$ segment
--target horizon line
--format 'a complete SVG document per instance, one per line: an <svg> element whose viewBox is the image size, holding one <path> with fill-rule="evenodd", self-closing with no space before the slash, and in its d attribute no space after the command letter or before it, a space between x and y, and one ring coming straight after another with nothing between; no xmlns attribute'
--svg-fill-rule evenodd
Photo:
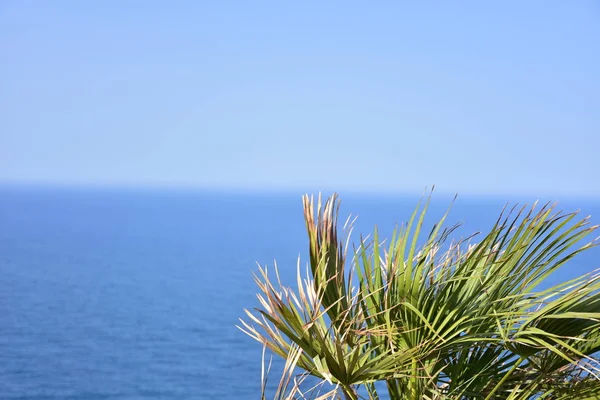
<svg viewBox="0 0 600 400"><path fill-rule="evenodd" d="M494 192L477 192L472 190L454 191L439 189L439 185L424 185L418 190L412 190L405 188L396 189L377 187L353 187L341 186L336 190L331 187L335 185L322 185L308 184L303 187L299 186L237 185L208 185L184 183L135 182L137 183L109 182L23 181L0 179L0 187L26 188L35 189L94 190L125 190L187 192L198 192L250 194L277 194L281 195L290 194L332 194L381 196L386 197L424 197L430 194L446 197L471 197L497 199L501 197L534 197L538 200L544 198L600 201L600 195L588 193L551 193L547 191L533 192L504 191Z"/></svg>

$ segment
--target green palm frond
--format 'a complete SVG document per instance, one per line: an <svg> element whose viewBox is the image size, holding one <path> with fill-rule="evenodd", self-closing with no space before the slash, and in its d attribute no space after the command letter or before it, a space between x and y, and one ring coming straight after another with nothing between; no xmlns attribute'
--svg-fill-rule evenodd
<svg viewBox="0 0 600 400"><path fill-rule="evenodd" d="M577 248L579 243L597 228L575 213L565 214L549 206L504 210L491 230L476 243L476 236L457 242L447 242L455 227L443 228L447 213L422 240L421 233L430 199L416 208L408 223L395 230L389 243L384 245L375 229L370 241L361 239L348 257L349 239L345 243L339 239L337 227L339 203L335 194L322 205L320 196L315 210L314 198L304 197L304 212L309 240L310 267L303 278L299 264L295 290L272 282L266 268L260 268L255 280L260 289L259 300L262 307L252 312L246 310L248 321L242 320L242 330L278 355L291 362L286 370L288 374L295 367L332 384L348 399L357 399L361 386L371 399L379 398L374 382L384 382L390 399L531 399L596 398L600 385L597 354L600 350L600 275L592 273L547 289L538 289L548 276L581 252L597 245L594 241Z"/></svg>

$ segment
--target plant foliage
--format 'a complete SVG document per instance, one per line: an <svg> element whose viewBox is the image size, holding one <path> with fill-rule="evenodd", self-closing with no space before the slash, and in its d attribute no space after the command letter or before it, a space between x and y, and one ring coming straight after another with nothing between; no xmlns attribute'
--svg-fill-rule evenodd
<svg viewBox="0 0 600 400"><path fill-rule="evenodd" d="M448 240L455 227L444 228L445 215L424 237L422 228L429 202L418 206L407 223L397 228L389 242L381 241L376 228L369 240L363 239L355 246L350 245L351 224L346 223L347 240L338 238L338 198L335 194L322 205L320 195L316 206L313 197L303 197L304 213L309 241L310 260L306 275L302 276L299 263L295 289L282 285L277 274L275 282L264 267L254 278L260 290L258 298L262 307L248 312L240 328L287 362L276 395L278 399L312 398L379 399L507 399L600 399L598 352L600 348L600 276L595 272L547 289L540 289L540 283L577 254L597 244L594 240L582 246L576 245L596 229L575 213L563 214L550 205L505 209L487 235L474 242L475 236L454 243ZM301 383L309 374L331 385L329 392L317 395L316 389L301 392Z"/></svg>

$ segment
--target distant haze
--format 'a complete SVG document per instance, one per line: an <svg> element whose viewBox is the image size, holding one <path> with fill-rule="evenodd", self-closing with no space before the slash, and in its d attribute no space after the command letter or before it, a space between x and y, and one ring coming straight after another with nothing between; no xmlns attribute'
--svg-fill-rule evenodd
<svg viewBox="0 0 600 400"><path fill-rule="evenodd" d="M421 192L424 187L435 183L440 191L474 194L521 194L600 197L600 3L591 1L418 2L210 2L32 1L4 0L0 7L0 182L21 183L191 187L252 190L327 189L387 192Z"/></svg>

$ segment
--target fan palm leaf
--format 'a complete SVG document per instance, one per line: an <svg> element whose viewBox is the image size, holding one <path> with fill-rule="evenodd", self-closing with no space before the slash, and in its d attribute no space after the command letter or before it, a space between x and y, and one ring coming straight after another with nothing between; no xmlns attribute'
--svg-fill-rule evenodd
<svg viewBox="0 0 600 400"><path fill-rule="evenodd" d="M266 268L260 268L256 279L261 307L247 312L240 328L278 355L290 361L288 372L295 367L337 386L330 396L341 394L348 399L357 399L362 389L370 399L379 398L374 382L384 382L390 399L533 399L600 398L600 384L597 354L600 349L600 276L593 273L550 288L539 289L546 278L579 253L596 245L595 241L576 246L597 228L574 213L564 214L550 205L505 209L487 235L474 243L475 236L456 242L447 242L455 227L443 228L447 213L423 239L421 234L429 200L416 208L408 223L396 229L388 245L380 239L376 228L370 240L361 239L348 258L349 243L339 240L337 224L339 201L335 195L322 204L320 195L316 208L313 197L304 196L304 212L309 240L310 267L302 278L299 263L295 290L272 280Z"/></svg>

